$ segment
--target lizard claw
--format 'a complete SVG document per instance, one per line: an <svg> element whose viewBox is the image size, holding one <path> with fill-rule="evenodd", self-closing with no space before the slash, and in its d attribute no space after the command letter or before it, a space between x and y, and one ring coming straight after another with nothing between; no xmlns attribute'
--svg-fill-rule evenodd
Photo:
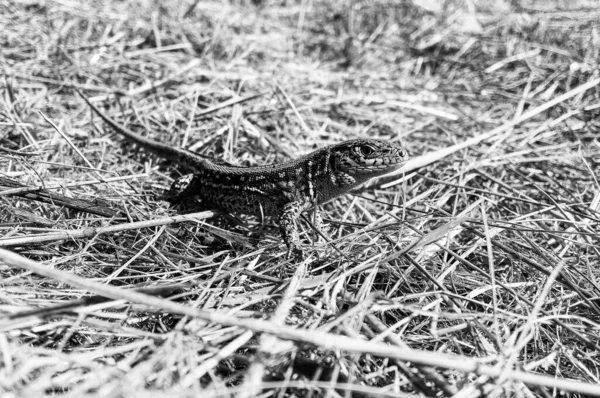
<svg viewBox="0 0 600 398"><path fill-rule="evenodd" d="M299 248L300 247L294 245L290 245L287 252L286 259L291 260L289 259L303 260L305 256L303 250Z"/></svg>

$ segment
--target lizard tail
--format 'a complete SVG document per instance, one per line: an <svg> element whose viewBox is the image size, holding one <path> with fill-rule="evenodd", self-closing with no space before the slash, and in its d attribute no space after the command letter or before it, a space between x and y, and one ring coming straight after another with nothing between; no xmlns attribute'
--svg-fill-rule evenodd
<svg viewBox="0 0 600 398"><path fill-rule="evenodd" d="M74 89L98 116L118 133L127 139L141 146L145 149L162 157L169 159L175 159L184 163L193 168L199 168L206 164L209 160L198 154L188 150L171 146L142 136L126 128L105 114L76 88Z"/></svg>

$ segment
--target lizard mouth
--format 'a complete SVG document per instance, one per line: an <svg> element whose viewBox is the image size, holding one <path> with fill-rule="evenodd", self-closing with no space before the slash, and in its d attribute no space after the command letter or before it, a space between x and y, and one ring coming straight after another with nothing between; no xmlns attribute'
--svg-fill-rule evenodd
<svg viewBox="0 0 600 398"><path fill-rule="evenodd" d="M378 164L379 165L362 166L353 168L353 174L361 174L369 178L376 177L388 174L401 168L405 164L405 160L400 160L392 163Z"/></svg>

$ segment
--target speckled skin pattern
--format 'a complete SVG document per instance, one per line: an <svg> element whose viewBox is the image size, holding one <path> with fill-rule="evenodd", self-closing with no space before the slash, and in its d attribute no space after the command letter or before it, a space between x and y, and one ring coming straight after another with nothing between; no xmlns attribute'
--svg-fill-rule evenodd
<svg viewBox="0 0 600 398"><path fill-rule="evenodd" d="M397 144L375 139L358 139L346 141L319 149L297 159L282 163L251 167L240 167L219 165L207 158L187 150L173 147L145 138L128 130L105 115L82 95L84 99L96 113L116 131L132 141L161 156L192 167L196 173L177 179L171 189L171 196L177 201L192 197L199 198L204 203L227 211L255 215L259 217L273 216L278 218L283 239L288 248L288 255L301 253L296 223L302 212L317 206L345 193L371 179L394 171L405 163L408 154Z"/></svg>

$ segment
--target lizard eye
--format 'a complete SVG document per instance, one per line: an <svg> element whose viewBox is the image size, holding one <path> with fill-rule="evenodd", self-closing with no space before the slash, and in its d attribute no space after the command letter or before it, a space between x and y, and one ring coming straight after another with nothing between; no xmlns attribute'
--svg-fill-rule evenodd
<svg viewBox="0 0 600 398"><path fill-rule="evenodd" d="M360 154L364 156L368 156L374 153L376 149L369 145L364 145L360 147L359 146L358 150Z"/></svg>

